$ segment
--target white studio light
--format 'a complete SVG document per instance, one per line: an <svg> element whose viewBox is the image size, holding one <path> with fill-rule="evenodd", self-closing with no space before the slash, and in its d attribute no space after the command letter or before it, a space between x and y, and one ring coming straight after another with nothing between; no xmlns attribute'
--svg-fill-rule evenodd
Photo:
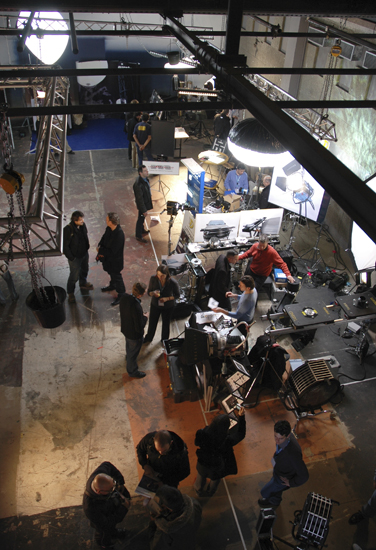
<svg viewBox="0 0 376 550"><path fill-rule="evenodd" d="M264 153L245 148L235 144L228 137L228 147L229 149L236 159L248 166L263 167L273 167L290 162L293 158L290 152L286 151L282 153Z"/></svg>
<svg viewBox="0 0 376 550"><path fill-rule="evenodd" d="M164 68L167 69L183 69L187 68L191 69L192 68L192 64L189 64L182 61L179 61L179 63L172 65L168 62L164 65Z"/></svg>
<svg viewBox="0 0 376 550"><path fill-rule="evenodd" d="M65 50L69 40L69 34L63 35L46 35L42 36L32 35L26 39L25 44L32 53L42 62L47 65L54 65L60 58ZM32 24L32 29L68 31L68 26L59 12L36 12ZM17 29L23 29L30 15L30 11L21 11L17 23Z"/></svg>

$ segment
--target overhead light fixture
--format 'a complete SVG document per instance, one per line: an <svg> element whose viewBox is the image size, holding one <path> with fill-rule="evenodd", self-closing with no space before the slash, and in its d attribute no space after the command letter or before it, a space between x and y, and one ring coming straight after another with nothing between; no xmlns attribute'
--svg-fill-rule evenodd
<svg viewBox="0 0 376 550"><path fill-rule="evenodd" d="M30 51L41 61L45 64L52 65L56 63L64 53L69 39L69 35L43 35L42 31L40 35L33 34L27 38L25 44ZM59 12L35 12L34 18L31 25L33 30L49 30L68 31L68 26ZM17 29L23 29L26 24L31 11L21 11L17 23Z"/></svg>
<svg viewBox="0 0 376 550"><path fill-rule="evenodd" d="M168 61L171 65L175 66L179 63L180 59L180 52L179 50L173 51L171 51L167 52Z"/></svg>
<svg viewBox="0 0 376 550"><path fill-rule="evenodd" d="M202 97L218 97L218 92L215 92L206 90L196 89L185 88L183 89L178 89L178 95L190 95Z"/></svg>
<svg viewBox="0 0 376 550"><path fill-rule="evenodd" d="M46 92L42 90L37 90L37 98L40 99L44 99L46 95Z"/></svg>
<svg viewBox="0 0 376 550"><path fill-rule="evenodd" d="M288 162L294 157L283 147L281 143L272 136L256 119L249 118L240 122L230 130L228 138L228 145L229 149L236 159L249 166L264 167L273 167L279 164Z"/></svg>

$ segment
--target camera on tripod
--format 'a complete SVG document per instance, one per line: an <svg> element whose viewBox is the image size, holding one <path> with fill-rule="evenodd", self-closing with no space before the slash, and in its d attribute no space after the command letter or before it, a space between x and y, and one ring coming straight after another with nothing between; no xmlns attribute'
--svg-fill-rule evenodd
<svg viewBox="0 0 376 550"><path fill-rule="evenodd" d="M187 202L181 204L175 201L167 201L167 214L170 216L177 216L179 210L184 211L188 210L193 212L195 211L195 207L191 205Z"/></svg>

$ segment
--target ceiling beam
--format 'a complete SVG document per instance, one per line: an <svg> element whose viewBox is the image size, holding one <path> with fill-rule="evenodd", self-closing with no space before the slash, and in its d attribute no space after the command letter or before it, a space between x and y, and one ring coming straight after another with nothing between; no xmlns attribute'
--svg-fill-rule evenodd
<svg viewBox="0 0 376 550"><path fill-rule="evenodd" d="M228 0L191 0L183 1L177 4L175 0L145 0L141 3L137 0L95 0L14 0L6 7L1 6L1 11L19 11L23 10L54 11L77 13L81 12L94 13L135 13L173 13L179 10L184 13L197 14L227 14L228 8ZM244 14L264 15L269 14L275 15L332 16L376 16L376 3L372 0L355 1L351 0L315 0L315 2L303 2L299 0L267 0L244 0Z"/></svg>
<svg viewBox="0 0 376 550"><path fill-rule="evenodd" d="M175 74L211 74L209 70L201 65L196 68L169 69L152 67L148 68L140 67L133 67L98 69L65 69L59 68L55 69L34 67L17 69L17 68L8 69L0 67L0 82L8 79L15 81L18 79L29 79L51 77L59 77L96 76L130 76L135 75L139 76L156 75L172 76ZM237 75L257 74L262 75L282 75L289 74L312 75L355 75L353 76L366 75L371 76L376 74L376 68L371 69L351 68L336 68L332 69L324 68L296 68L286 67L282 68L262 67L253 67L235 68L227 68L228 74Z"/></svg>
<svg viewBox="0 0 376 550"><path fill-rule="evenodd" d="M278 102L273 102L257 89L244 77L229 74L227 69L218 65L213 54L215 50L200 40L186 29L181 23L172 17L168 17L169 25L174 36L211 72L220 80L223 87L238 99L245 108L287 149L324 188L342 209L376 242L376 226L375 222L376 208L376 194L359 178L291 118L278 107Z"/></svg>

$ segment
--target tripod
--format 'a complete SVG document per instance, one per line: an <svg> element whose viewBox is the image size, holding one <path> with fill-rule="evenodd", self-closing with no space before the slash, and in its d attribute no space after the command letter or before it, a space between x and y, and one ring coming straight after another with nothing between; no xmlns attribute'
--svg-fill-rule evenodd
<svg viewBox="0 0 376 550"><path fill-rule="evenodd" d="M152 188L155 184L159 183L158 184L158 191L162 193L164 198L166 198L166 194L169 193L170 189L168 185L164 182L161 179L160 173L158 176L158 181L153 182L153 184L149 186ZM167 189L167 191L165 194L165 189Z"/></svg>
<svg viewBox="0 0 376 550"><path fill-rule="evenodd" d="M279 375L276 371L268 356L272 346L269 346L266 352L261 365L258 370L254 379L244 398L244 401L251 392L256 383L258 379L262 380L265 372L266 366L270 366L282 385L283 381ZM257 402L253 405L247 403L243 405L245 409L246 408L250 408L257 405Z"/></svg>
<svg viewBox="0 0 376 550"><path fill-rule="evenodd" d="M198 140L204 138L208 139L210 138L209 142L211 145L211 141L212 137L204 122L203 122L200 117L197 122L194 126L190 131L190 134L195 136Z"/></svg>
<svg viewBox="0 0 376 550"><path fill-rule="evenodd" d="M321 262L325 267L325 263L321 255L318 247L319 241L321 237L323 226L324 225L320 224L320 229L316 241L315 246L312 247L299 258L303 260L305 256L308 256L305 261L305 265L307 269L309 268L313 272ZM306 265L311 262L311 266Z"/></svg>

